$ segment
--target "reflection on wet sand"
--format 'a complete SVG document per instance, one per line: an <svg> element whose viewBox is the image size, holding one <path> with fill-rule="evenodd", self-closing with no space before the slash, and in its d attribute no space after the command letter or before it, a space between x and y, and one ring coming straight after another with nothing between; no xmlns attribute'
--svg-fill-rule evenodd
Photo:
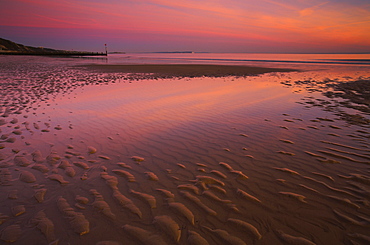
<svg viewBox="0 0 370 245"><path fill-rule="evenodd" d="M0 239L4 242L21 244L64 244L367 244L370 240L369 227L370 221L369 116L366 110L368 90L356 88L359 80L352 78L342 82L335 80L339 74L309 72L274 73L242 78L228 77L210 78L206 77L156 80L131 80L122 73L93 72L76 69L47 68L36 74L31 63L29 68L11 75L2 82L0 160L0 188L3 194L0 198ZM357 115L360 121L347 120L346 115ZM344 82L353 82L354 87L345 87Z"/></svg>

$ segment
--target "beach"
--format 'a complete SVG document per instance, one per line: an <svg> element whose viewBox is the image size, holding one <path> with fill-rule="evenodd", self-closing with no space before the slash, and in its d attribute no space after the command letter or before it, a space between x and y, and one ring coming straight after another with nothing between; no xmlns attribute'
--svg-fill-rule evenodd
<svg viewBox="0 0 370 245"><path fill-rule="evenodd" d="M0 110L0 195L0 241L5 244L207 244L368 244L370 240L370 168L369 95L370 71L368 66L335 64L310 66L293 64L257 65L202 63L173 64L156 62L141 64L106 64L102 61L74 61L61 58L33 57L23 58L2 56L0 60L1 105Z"/></svg>
<svg viewBox="0 0 370 245"><path fill-rule="evenodd" d="M194 77L228 77L226 76L242 77L266 73L296 71L293 69L288 69L270 68L251 66L225 65L203 64L138 64L134 65L128 64L123 65L109 64L96 64L92 65L85 65L86 68L96 71L114 73L121 72L119 73L141 74L145 74L146 78L181 78L185 77L189 78Z"/></svg>

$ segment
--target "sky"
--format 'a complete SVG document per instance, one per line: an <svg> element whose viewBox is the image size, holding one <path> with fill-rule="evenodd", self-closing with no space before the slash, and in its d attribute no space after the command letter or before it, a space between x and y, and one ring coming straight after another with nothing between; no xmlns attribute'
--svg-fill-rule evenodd
<svg viewBox="0 0 370 245"><path fill-rule="evenodd" d="M0 0L0 37L25 45L70 50L103 51L106 43L109 51L136 52L186 51L203 52L240 52L263 53L370 53L370 0L364 0L221 0Z"/></svg>

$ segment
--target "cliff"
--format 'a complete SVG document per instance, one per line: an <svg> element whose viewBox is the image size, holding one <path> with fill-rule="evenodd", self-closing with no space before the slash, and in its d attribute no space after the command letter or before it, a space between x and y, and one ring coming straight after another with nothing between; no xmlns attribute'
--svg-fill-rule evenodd
<svg viewBox="0 0 370 245"><path fill-rule="evenodd" d="M0 55L36 55L59 56L105 56L108 54L104 53L93 52L73 51L58 50L47 48L26 46L22 44L18 44L9 40L4 39L0 37Z"/></svg>
<svg viewBox="0 0 370 245"><path fill-rule="evenodd" d="M56 50L47 48L35 47L27 46L13 42L12 41L1 38L0 39L0 50L3 51L9 51L28 52L49 52L58 51Z"/></svg>

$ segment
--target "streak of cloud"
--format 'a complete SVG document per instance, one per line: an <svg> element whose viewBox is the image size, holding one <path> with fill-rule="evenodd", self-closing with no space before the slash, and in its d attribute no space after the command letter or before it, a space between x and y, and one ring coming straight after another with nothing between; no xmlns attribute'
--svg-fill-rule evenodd
<svg viewBox="0 0 370 245"><path fill-rule="evenodd" d="M370 50L370 16L370 4L362 0L347 1L335 0L322 1L318 0L262 0L258 2L247 0L233 0L225 1L219 0L189 1L171 0L90 0L1 0L4 7L0 9L0 22L4 30L26 28L58 28L72 31L82 39L86 38L81 33L93 32L98 33L117 33L105 37L118 43L121 33L140 33L141 41L150 44L150 39L154 36L159 40L161 35L164 41L184 39L178 44L179 48L196 48L195 42L208 42L210 51L227 51L227 47L238 42L239 47L232 47L241 52L252 49L252 44L260 42L265 44L266 53L274 50L277 44L286 49L294 43L304 49L310 45L317 47L321 46L324 48L334 43L344 49L349 49L359 43ZM220 42L224 42L224 48L220 47ZM24 40L30 34L24 33ZM168 46L176 46L175 42Z"/></svg>

